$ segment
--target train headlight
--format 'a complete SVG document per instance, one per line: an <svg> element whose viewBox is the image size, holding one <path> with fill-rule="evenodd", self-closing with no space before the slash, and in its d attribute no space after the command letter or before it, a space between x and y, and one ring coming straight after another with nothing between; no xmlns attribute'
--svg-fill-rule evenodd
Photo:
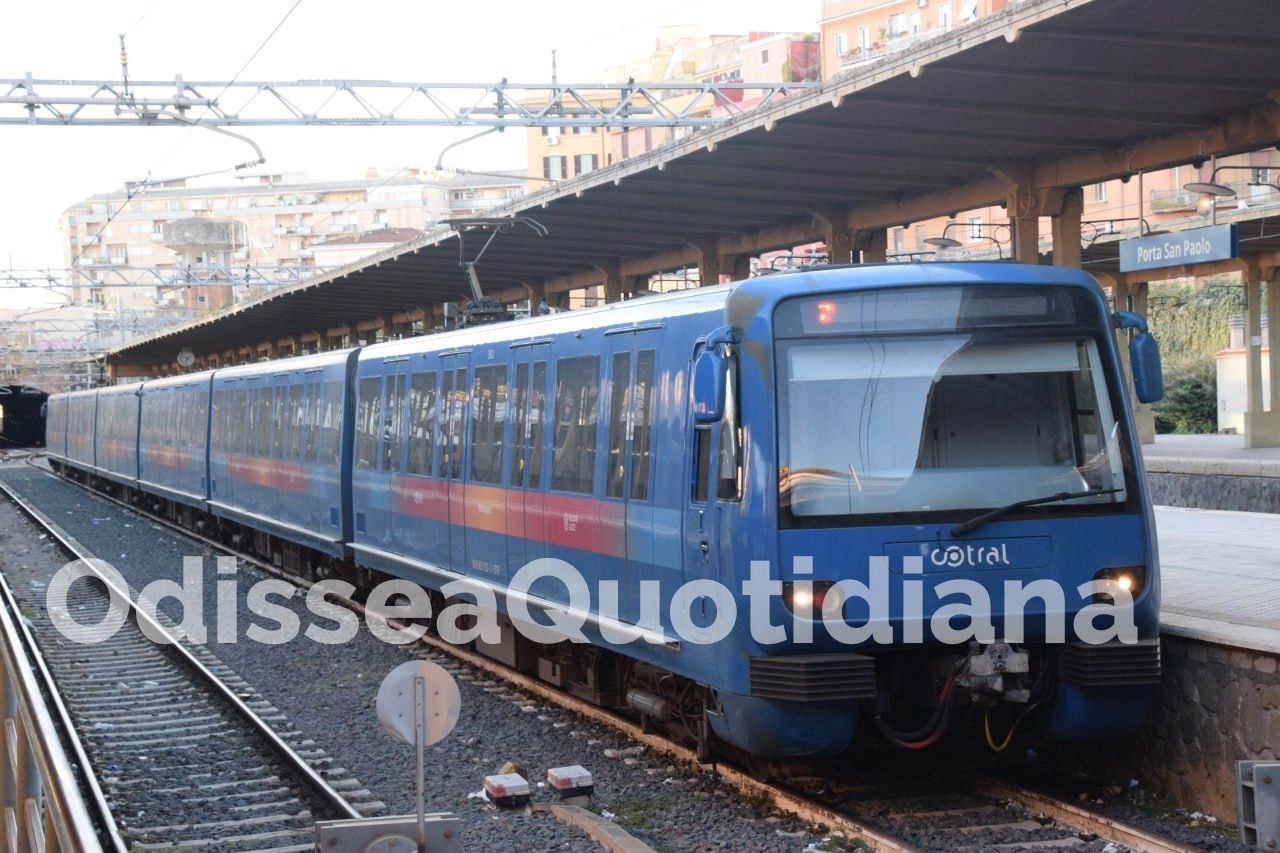
<svg viewBox="0 0 1280 853"><path fill-rule="evenodd" d="M799 581L783 583L783 599L788 609L793 613L806 618L821 618L822 612L826 597L834 585L833 581L820 581Z"/></svg>
<svg viewBox="0 0 1280 853"><path fill-rule="evenodd" d="M1132 599L1136 599L1141 593L1145 587L1145 567L1128 567L1106 568L1095 573L1094 580L1102 582L1108 590L1113 590L1127 594ZM1114 603L1114 598L1112 593L1108 591L1098 591L1093 597L1094 602Z"/></svg>

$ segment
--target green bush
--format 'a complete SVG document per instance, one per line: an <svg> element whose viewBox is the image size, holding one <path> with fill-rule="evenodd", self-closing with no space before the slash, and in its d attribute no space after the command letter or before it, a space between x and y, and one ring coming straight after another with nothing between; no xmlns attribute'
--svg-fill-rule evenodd
<svg viewBox="0 0 1280 853"><path fill-rule="evenodd" d="M1166 371L1164 400L1154 407L1156 431L1162 433L1211 433L1217 430L1217 403L1216 366L1212 360L1206 361L1201 360L1180 367L1173 371Z"/></svg>

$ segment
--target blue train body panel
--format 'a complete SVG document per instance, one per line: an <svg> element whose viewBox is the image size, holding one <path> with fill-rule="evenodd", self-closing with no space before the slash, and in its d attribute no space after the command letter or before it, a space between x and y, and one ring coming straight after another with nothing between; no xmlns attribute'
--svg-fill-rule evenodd
<svg viewBox="0 0 1280 853"><path fill-rule="evenodd" d="M141 382L128 385L105 387L98 390L97 399L96 428L94 439L96 464L95 471L98 475L131 487L136 486L138 477L138 447Z"/></svg>
<svg viewBox="0 0 1280 853"><path fill-rule="evenodd" d="M96 425L96 402L97 390L82 390L65 395L66 419L65 446L64 459L67 464L84 471L92 471L95 465L94 440Z"/></svg>
<svg viewBox="0 0 1280 853"><path fill-rule="evenodd" d="M138 449L138 481L143 488L175 501L203 509L208 496L207 451L209 432L209 392L212 372L204 372L145 382L141 386Z"/></svg>
<svg viewBox="0 0 1280 853"><path fill-rule="evenodd" d="M215 371L212 383L212 440L209 453L210 509L219 515L336 556L344 556L350 525L345 479L351 415L347 404L348 372L354 361L354 351L341 351Z"/></svg>

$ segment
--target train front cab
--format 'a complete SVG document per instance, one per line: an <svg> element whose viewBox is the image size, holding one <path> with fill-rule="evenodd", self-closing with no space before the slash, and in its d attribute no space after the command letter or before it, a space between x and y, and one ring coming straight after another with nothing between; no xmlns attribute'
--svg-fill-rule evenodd
<svg viewBox="0 0 1280 853"><path fill-rule="evenodd" d="M1000 714L1044 706L1055 738L1092 740L1136 726L1153 700L1159 676L1158 627L1159 586L1153 520L1107 306L1097 283L1079 272L1008 264L896 264L765 277L742 284L729 296L719 350L729 373L728 394L699 388L694 404L722 405L739 418L745 460L741 500L716 502L709 494L712 553L726 582L742 582L751 560L768 561L782 592L771 606L772 623L787 626L785 641L756 643L742 617L735 626L712 721L720 736L758 755L779 756L838 750L852 733L859 709L890 721L926 708L948 679ZM1095 598L1076 589L1099 578L1123 579L1132 590L1139 644L1079 642L1073 618ZM953 591L959 582L988 596L995 633L976 645L946 645L947 627L965 628L966 618L933 619L943 606L969 599ZM830 585L849 578L870 585L875 563L887 563L887 606L877 614L859 597L844 602L842 619L825 622L818 610ZM1061 600L1032 598L1025 608L1024 641L1005 648L1005 582L1049 581L1065 592ZM715 421L706 424L707 455L727 472L725 448L736 432ZM1063 492L1094 494L1011 509L965 531L956 526L1001 506ZM888 644L829 629L860 626L878 614L889 624ZM1045 629L1060 615L1066 643L1046 643ZM922 614L915 634L906 617L914 610Z"/></svg>

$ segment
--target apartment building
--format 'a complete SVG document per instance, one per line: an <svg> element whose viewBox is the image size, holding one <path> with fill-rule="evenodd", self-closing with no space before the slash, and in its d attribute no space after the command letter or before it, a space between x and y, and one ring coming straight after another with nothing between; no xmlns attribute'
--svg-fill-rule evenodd
<svg viewBox="0 0 1280 853"><path fill-rule="evenodd" d="M372 231L415 234L443 220L479 214L524 193L523 170L477 175L402 167L393 171L370 169L362 179L339 181L311 181L301 174L259 173L242 177L236 183L204 186L181 181L142 187L135 185L89 197L64 211L60 221L74 301L117 310L179 305L198 311L215 311L271 285L291 282L320 269L313 246L339 235L357 235ZM341 256L351 258L349 246Z"/></svg>
<svg viewBox="0 0 1280 853"><path fill-rule="evenodd" d="M875 61L924 39L942 34L997 12L1009 5L1010 0L822 0L820 26L822 44L821 59L823 79L829 79L842 71Z"/></svg>
<svg viewBox="0 0 1280 853"><path fill-rule="evenodd" d="M819 41L816 34L760 32L741 34L704 34L694 25L663 26L657 32L653 52L604 70L606 79L619 82L631 79L647 82L769 82L819 80ZM530 128L528 135L529 176L535 180L562 180L575 177L622 159L641 154L691 132L689 128L667 128L663 127L621 128ZM672 110L682 110L694 103L694 115L721 115L728 109L707 99L699 99L695 91L675 91L664 101ZM734 99L741 108L751 107L754 93ZM598 106L611 106L616 102L600 100ZM530 106L543 106L543 102L529 101Z"/></svg>

